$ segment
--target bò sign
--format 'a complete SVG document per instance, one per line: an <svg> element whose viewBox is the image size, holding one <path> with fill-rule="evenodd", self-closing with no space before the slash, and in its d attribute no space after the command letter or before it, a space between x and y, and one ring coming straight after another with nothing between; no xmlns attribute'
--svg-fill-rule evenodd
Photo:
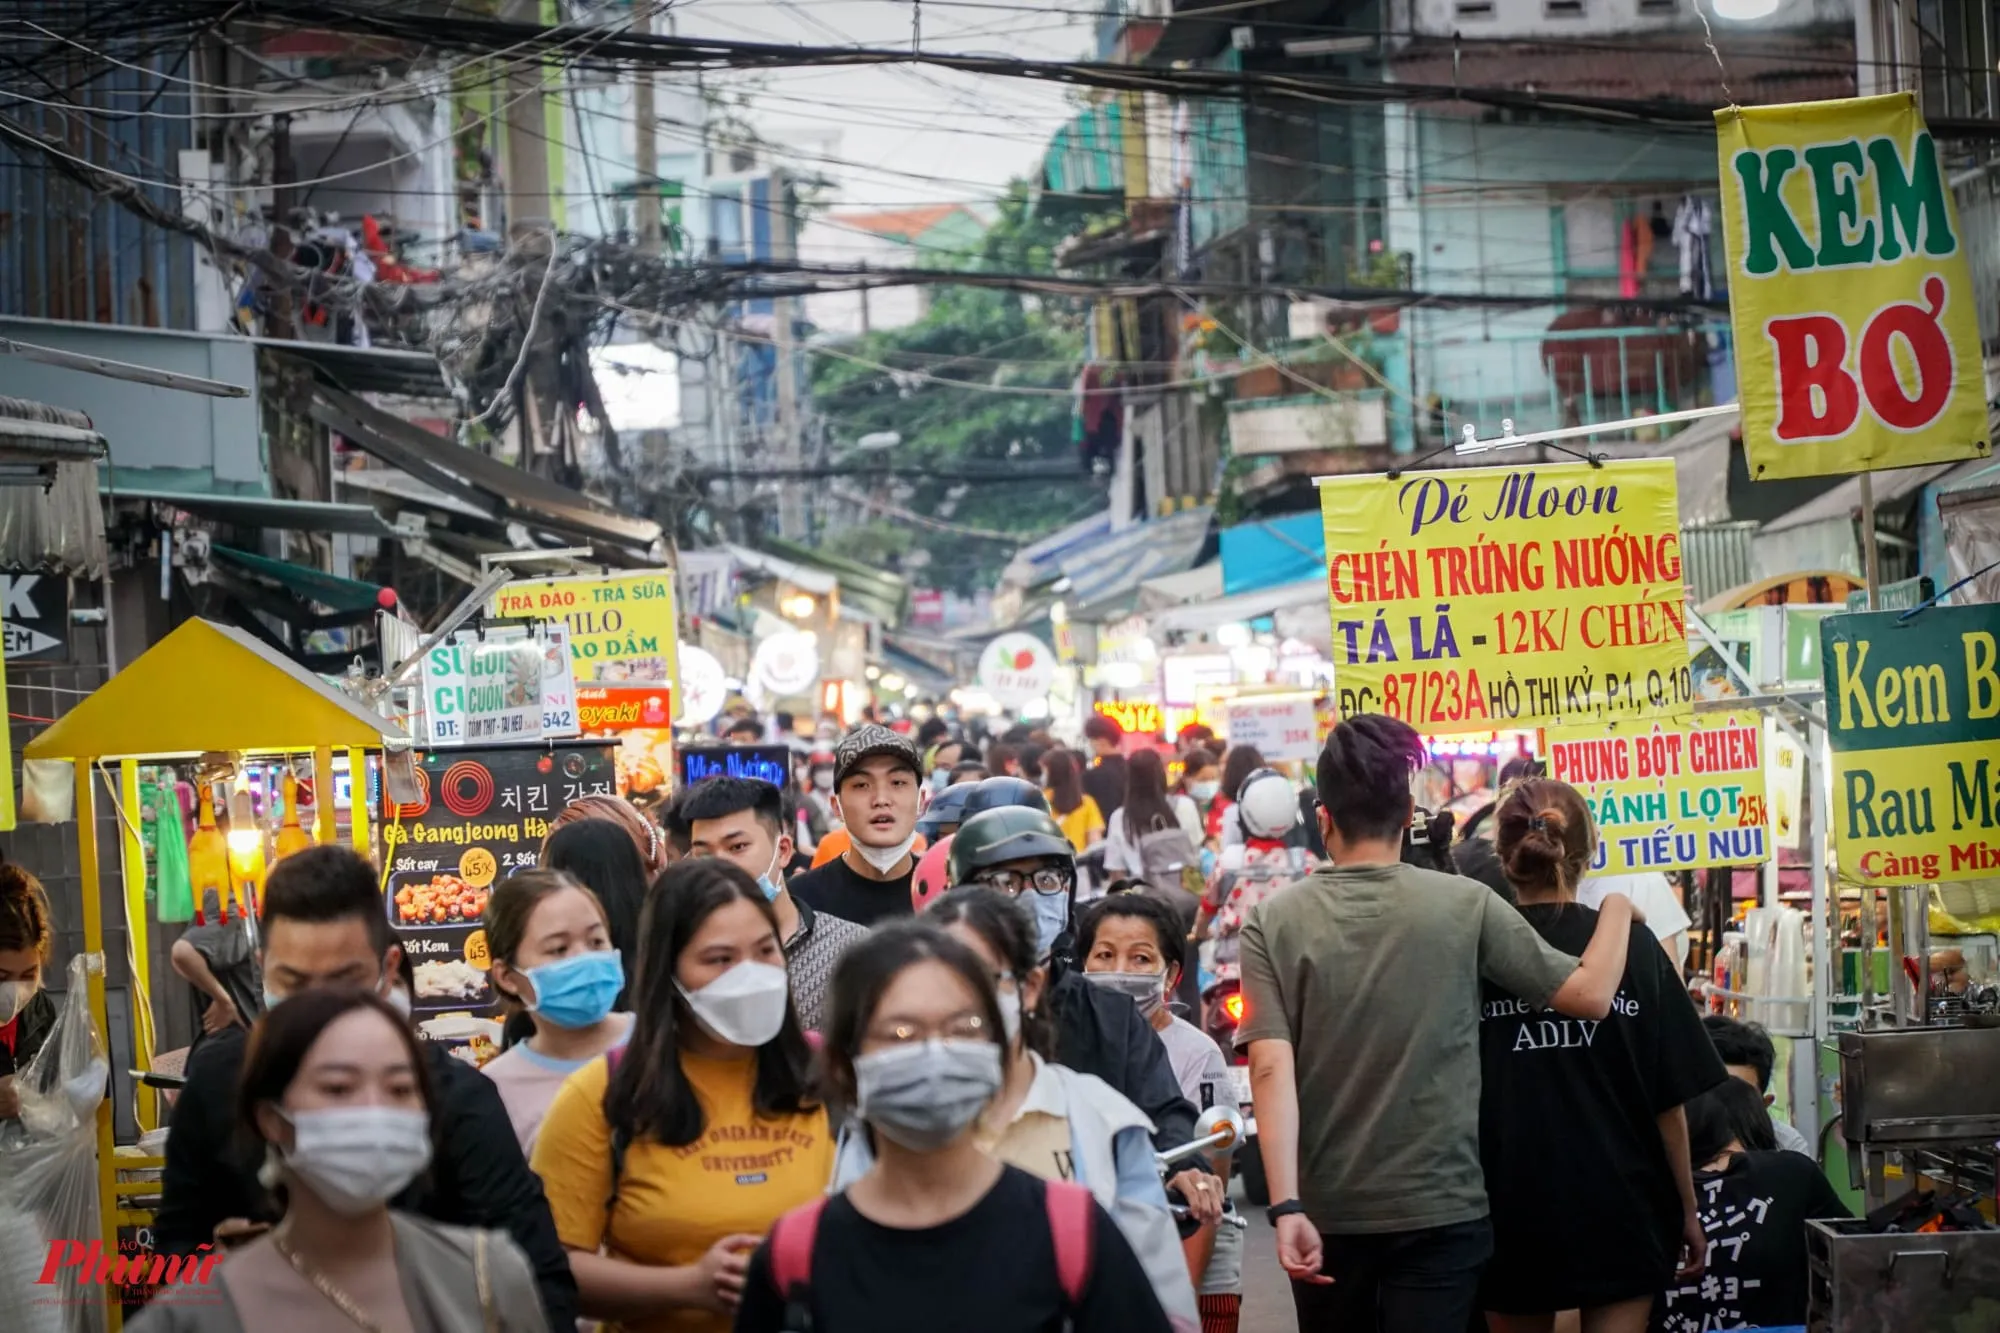
<svg viewBox="0 0 2000 1333"><path fill-rule="evenodd" d="M1717 111L1721 198L1745 443L1754 477L1764 480L1865 471L1985 456L1990 448L1976 311L1962 236L1933 141L1909 92L1874 97Z"/></svg>

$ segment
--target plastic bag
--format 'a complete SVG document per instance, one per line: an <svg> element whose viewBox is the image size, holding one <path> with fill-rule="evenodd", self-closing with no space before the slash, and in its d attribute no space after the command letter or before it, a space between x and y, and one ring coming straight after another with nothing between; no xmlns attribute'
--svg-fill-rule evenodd
<svg viewBox="0 0 2000 1333"><path fill-rule="evenodd" d="M88 956L80 955L70 962L66 992L57 1020L41 1050L15 1077L22 1105L19 1119L0 1121L0 1328L21 1333L101 1333L106 1323L105 1304L116 1288L78 1280L88 1276L75 1265L60 1268L49 1285L40 1282L55 1242L100 1240L96 1114L107 1093L109 1067L103 1039L91 1019L88 1001Z"/></svg>

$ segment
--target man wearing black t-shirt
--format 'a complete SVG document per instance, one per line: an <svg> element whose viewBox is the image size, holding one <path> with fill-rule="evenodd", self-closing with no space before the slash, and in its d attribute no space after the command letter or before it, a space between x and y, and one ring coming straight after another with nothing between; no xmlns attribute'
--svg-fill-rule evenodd
<svg viewBox="0 0 2000 1333"><path fill-rule="evenodd" d="M915 861L912 851L920 802L921 758L915 746L906 738L882 726L865 722L843 738L835 752L834 800L851 841L839 858L790 880L791 894L817 911L865 926L914 911L910 890Z"/></svg>
<svg viewBox="0 0 2000 1333"><path fill-rule="evenodd" d="M1123 731L1116 721L1099 713L1084 720L1083 732L1093 758L1082 775L1082 786L1097 805L1107 823L1124 802L1127 777L1127 765L1122 753Z"/></svg>

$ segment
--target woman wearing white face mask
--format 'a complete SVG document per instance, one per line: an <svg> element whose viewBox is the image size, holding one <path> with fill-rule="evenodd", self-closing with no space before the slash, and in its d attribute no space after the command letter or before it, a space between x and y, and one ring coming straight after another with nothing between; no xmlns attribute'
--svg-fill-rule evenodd
<svg viewBox="0 0 2000 1333"><path fill-rule="evenodd" d="M641 920L639 963L630 981L634 1021L628 1042L569 1077L546 1113L532 1157L576 1277L583 1312L629 1330L722 1333L737 1302L750 1252L777 1216L822 1192L831 1173L832 1143L825 1111L807 1097L808 1046L795 1018L774 909L752 876L726 861L698 856L672 864L653 887Z"/></svg>
<svg viewBox="0 0 2000 1333"><path fill-rule="evenodd" d="M531 1153L542 1120L564 1080L605 1052L624 1043L631 1031L632 1015L615 1011L615 1002L626 983L621 954L612 944L606 911L594 893L558 871L528 870L508 877L495 887L484 916L493 984L505 1001L529 1014L534 1034L483 1065L481 1071L496 1084L524 1153Z"/></svg>
<svg viewBox="0 0 2000 1333"><path fill-rule="evenodd" d="M1048 969L1038 962L1032 918L1023 903L991 889L962 887L928 908L925 919L939 925L982 960L995 980L1005 1039L1004 1081L974 1138L1001 1161L1047 1180L1070 1180L1085 1186L1114 1219L1144 1267L1158 1300L1176 1328L1198 1328L1194 1293L1150 1137L1153 1125L1131 1102L1100 1079L1046 1060L1053 1038L1043 1007ZM856 1132L843 1132L835 1176L836 1186L856 1180L871 1163L870 1140Z"/></svg>
<svg viewBox="0 0 2000 1333"><path fill-rule="evenodd" d="M852 1133L869 1144L868 1164L842 1191L785 1216L752 1261L736 1326L738 1333L778 1333L810 1326L817 1333L1050 1333L1066 1328L1081 1333L1160 1333L1169 1327L1141 1265L1116 1225L1089 1192L1063 1180L1046 1181L1002 1162L980 1148L980 1119L1004 1085L1003 1013L991 981L992 967L970 949L925 922L884 925L844 955L835 973L824 1054L827 1079L836 1100L856 1108L861 1124Z"/></svg>
<svg viewBox="0 0 2000 1333"><path fill-rule="evenodd" d="M202 1282L166 1284L133 1326L135 1333L233 1333L282 1327L289 1333L349 1333L358 1328L394 1333L546 1333L547 1327L528 1262L505 1233L447 1226L388 1209L387 1204L431 1163L430 1085L418 1040L405 1020L382 998L361 989L316 988L297 993L260 1019L249 1040L237 1098L242 1132L267 1146L261 1180L280 1197L284 1217L271 1232L232 1254Z"/></svg>

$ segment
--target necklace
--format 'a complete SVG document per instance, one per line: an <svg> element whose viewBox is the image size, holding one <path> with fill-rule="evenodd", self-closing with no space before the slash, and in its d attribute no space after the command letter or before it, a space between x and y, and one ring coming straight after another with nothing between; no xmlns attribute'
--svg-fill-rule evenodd
<svg viewBox="0 0 2000 1333"><path fill-rule="evenodd" d="M272 1237L273 1246L295 1272L337 1308L350 1322L367 1333L383 1333L381 1325L369 1317L355 1300L316 1270L308 1266L304 1260L289 1244L274 1233Z"/></svg>

